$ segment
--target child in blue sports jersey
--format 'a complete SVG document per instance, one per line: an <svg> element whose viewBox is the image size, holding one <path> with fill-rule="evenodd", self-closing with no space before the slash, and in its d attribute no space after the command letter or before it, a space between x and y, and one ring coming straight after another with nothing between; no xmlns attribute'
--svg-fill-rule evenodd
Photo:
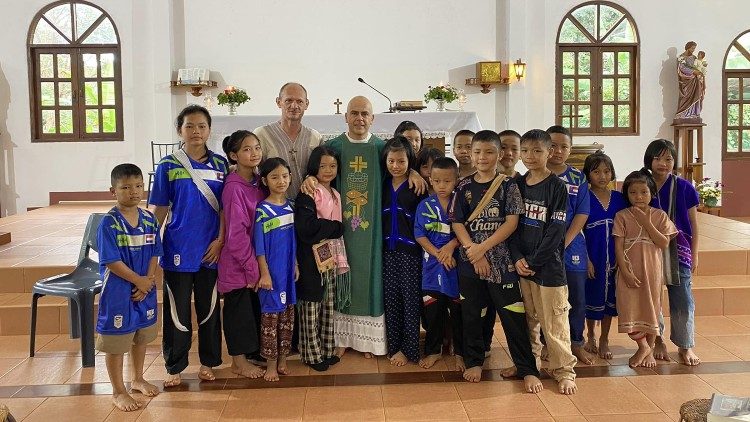
<svg viewBox="0 0 750 422"><path fill-rule="evenodd" d="M547 163L547 168L565 182L568 193L568 202L566 214L566 232L564 240L565 252L565 267L568 290L568 300L570 305L569 318L571 345L572 352L579 362L586 364L593 364L593 357L584 350L584 333L586 306L585 294L588 265L588 257L585 240L582 232L590 213L590 196L587 180L581 171L565 163L571 153L572 141L572 134L568 129L561 126L552 126L546 129L552 140L552 152ZM546 348L542 352L542 358L546 359Z"/></svg>
<svg viewBox="0 0 750 422"><path fill-rule="evenodd" d="M254 230L254 245L260 271L260 279L258 283L258 292L261 309L261 356L267 359L267 369L263 379L269 381L279 381L279 374L288 375L286 359L291 350L296 298L295 282L300 275L296 259L296 244L292 203L287 199L286 194L290 181L290 169L285 160L277 157L268 159L260 165L260 176L263 184L268 187L269 196L256 207L256 220Z"/></svg>
<svg viewBox="0 0 750 422"><path fill-rule="evenodd" d="M180 385L182 372L187 367L193 332L191 302L193 298L198 325L198 349L201 366L198 375L201 380L215 380L212 368L221 365L221 332L220 309L217 288L217 264L223 244L224 235L221 199L224 182L229 167L227 159L210 151L206 145L210 134L211 116L205 108L197 105L187 105L177 117L177 130L183 142L182 148L162 159L157 167L149 201L156 206L154 213L161 225L169 212L170 218L164 229L164 257L160 260L164 271L164 291L163 314L170 317L163 319L163 354L168 375L164 382L165 388Z"/></svg>
<svg viewBox="0 0 750 422"><path fill-rule="evenodd" d="M424 358L419 361L420 366L427 369L433 366L442 356L442 347L447 319L451 322L454 351L456 355L456 368L461 371L465 370L463 359L462 338L463 334L461 312L458 290L458 278L454 253L459 244L452 231L447 212L454 188L458 180L458 166L452 158L438 157L432 163L429 177L434 193L420 203L415 213L414 236L417 243L423 248L422 287L423 312L426 320L426 334L424 348Z"/></svg>
<svg viewBox="0 0 750 422"><path fill-rule="evenodd" d="M128 351L132 360L133 374L131 388L150 398L158 394L158 388L144 380L143 373L146 345L157 338L157 298L155 286L155 275L158 259L163 253L156 219L152 213L138 207L144 192L143 177L140 168L132 164L120 164L111 171L111 191L117 200L117 204L103 219L98 229L97 240L99 247L100 274L104 284L101 292L96 329L97 334L96 349L105 353L106 366L113 390L113 403L119 410L133 411L143 406L126 391L123 379L123 355Z"/></svg>

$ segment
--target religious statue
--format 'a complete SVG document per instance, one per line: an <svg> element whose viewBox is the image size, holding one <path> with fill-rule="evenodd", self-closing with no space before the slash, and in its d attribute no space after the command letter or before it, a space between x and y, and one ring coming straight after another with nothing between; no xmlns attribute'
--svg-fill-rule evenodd
<svg viewBox="0 0 750 422"><path fill-rule="evenodd" d="M697 57L693 54L698 44L693 41L689 41L685 46L685 51L678 57L677 72L679 87L679 97L677 111L674 122L676 124L703 123L700 115L702 108L705 91L705 70L707 65L705 59L705 52L699 52Z"/></svg>

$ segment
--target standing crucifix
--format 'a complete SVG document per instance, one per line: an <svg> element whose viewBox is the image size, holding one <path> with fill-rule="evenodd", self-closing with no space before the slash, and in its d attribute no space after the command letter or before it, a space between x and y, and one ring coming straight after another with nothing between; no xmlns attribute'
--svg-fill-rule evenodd
<svg viewBox="0 0 750 422"><path fill-rule="evenodd" d="M336 105L336 113L334 114L341 114L339 106L343 104L338 97L335 102L332 104Z"/></svg>

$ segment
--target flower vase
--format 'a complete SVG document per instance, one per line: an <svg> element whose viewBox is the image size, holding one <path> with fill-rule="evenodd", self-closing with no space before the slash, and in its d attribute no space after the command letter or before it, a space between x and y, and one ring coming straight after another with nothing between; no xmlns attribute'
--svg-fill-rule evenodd
<svg viewBox="0 0 750 422"><path fill-rule="evenodd" d="M234 116L237 115L237 104L235 103L228 103L228 113L230 116Z"/></svg>
<svg viewBox="0 0 750 422"><path fill-rule="evenodd" d="M441 99L437 99L436 102L437 106L437 110L438 112L442 112L445 111L445 100Z"/></svg>
<svg viewBox="0 0 750 422"><path fill-rule="evenodd" d="M707 207L712 208L717 206L718 202L718 198L712 197L708 197L704 199L704 203Z"/></svg>

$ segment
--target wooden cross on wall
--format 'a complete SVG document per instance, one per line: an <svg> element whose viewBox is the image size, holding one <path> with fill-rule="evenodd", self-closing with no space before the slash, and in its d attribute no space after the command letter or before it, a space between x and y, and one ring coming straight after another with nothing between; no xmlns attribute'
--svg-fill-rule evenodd
<svg viewBox="0 0 750 422"><path fill-rule="evenodd" d="M332 104L336 105L336 113L334 114L341 114L339 107L343 104L338 97L335 102Z"/></svg>

